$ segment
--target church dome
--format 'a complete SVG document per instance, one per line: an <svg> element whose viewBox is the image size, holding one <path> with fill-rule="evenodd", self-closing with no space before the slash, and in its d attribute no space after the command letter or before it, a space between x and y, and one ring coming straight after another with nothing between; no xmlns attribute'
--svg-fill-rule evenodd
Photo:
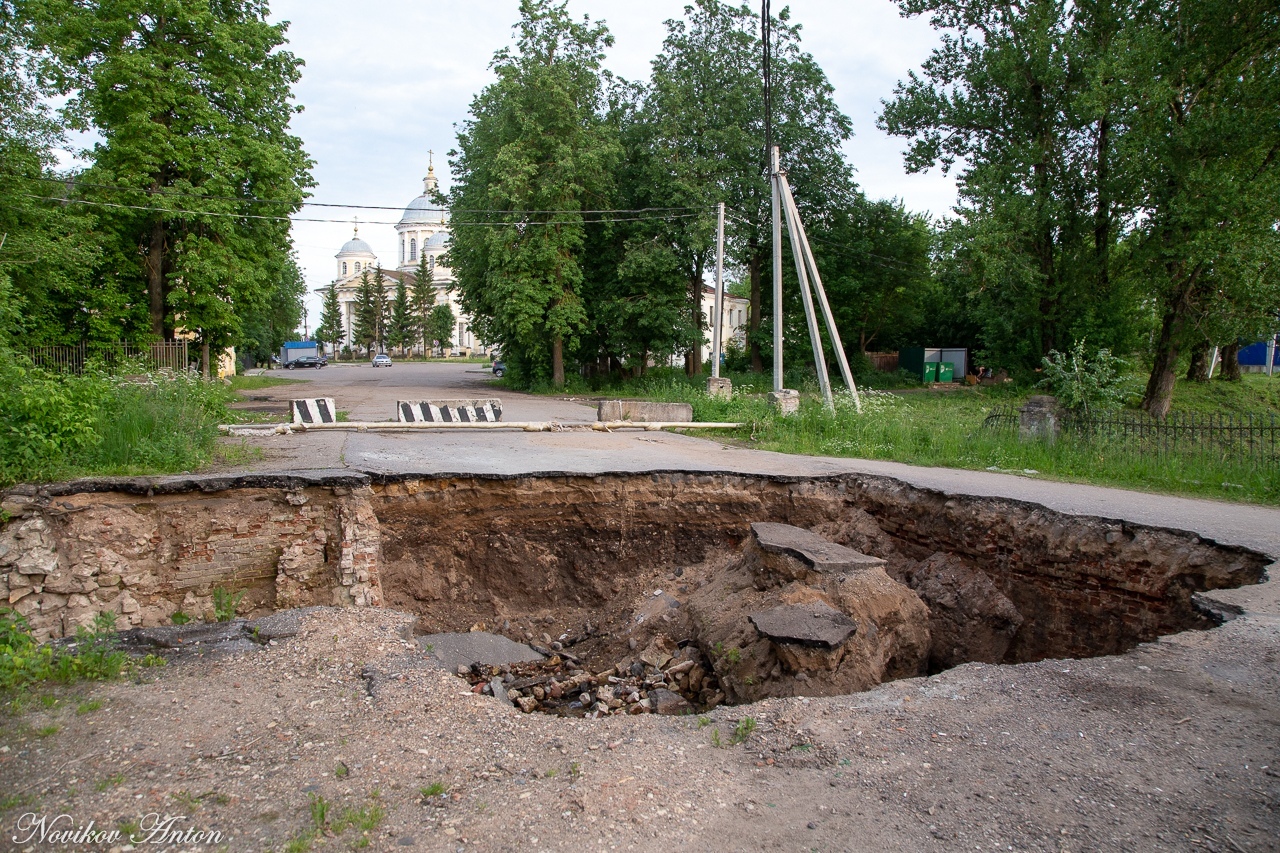
<svg viewBox="0 0 1280 853"><path fill-rule="evenodd" d="M448 232L441 231L434 234L427 240L423 243L423 249L427 249L444 248L448 240Z"/></svg>
<svg viewBox="0 0 1280 853"><path fill-rule="evenodd" d="M400 224L435 222L440 221L440 208L436 205L425 194L412 200L405 208Z"/></svg>
<svg viewBox="0 0 1280 853"><path fill-rule="evenodd" d="M366 242L357 236L346 242L339 251L338 256L347 255L365 255L374 256L375 254L371 246Z"/></svg>

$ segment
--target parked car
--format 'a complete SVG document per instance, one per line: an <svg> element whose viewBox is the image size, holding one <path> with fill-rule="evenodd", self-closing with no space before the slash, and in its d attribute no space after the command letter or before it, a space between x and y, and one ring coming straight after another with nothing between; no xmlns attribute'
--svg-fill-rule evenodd
<svg viewBox="0 0 1280 853"><path fill-rule="evenodd" d="M322 356L301 356L284 364L284 369L307 368L324 368L327 364L327 359Z"/></svg>
<svg viewBox="0 0 1280 853"><path fill-rule="evenodd" d="M502 377L505 373L505 363L502 361L494 361L492 367L492 372L495 377Z"/></svg>
<svg viewBox="0 0 1280 853"><path fill-rule="evenodd" d="M374 356L372 360L372 366L376 368L379 367L388 367L392 366L392 361L389 356L384 353L381 353Z"/></svg>

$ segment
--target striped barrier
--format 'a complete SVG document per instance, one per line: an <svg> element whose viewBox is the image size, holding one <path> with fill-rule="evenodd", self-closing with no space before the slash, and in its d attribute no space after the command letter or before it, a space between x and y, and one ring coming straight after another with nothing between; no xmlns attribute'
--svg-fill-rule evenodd
<svg viewBox="0 0 1280 853"><path fill-rule="evenodd" d="M502 412L501 401L497 399L481 400L409 401L397 401L397 421L404 423L454 423L500 422Z"/></svg>
<svg viewBox="0 0 1280 853"><path fill-rule="evenodd" d="M291 400L292 415L294 424L336 423L337 410L333 398L308 398Z"/></svg>

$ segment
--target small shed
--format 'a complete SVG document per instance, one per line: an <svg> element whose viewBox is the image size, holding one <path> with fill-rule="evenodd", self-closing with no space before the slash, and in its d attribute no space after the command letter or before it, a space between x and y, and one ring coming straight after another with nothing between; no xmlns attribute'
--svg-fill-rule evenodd
<svg viewBox="0 0 1280 853"><path fill-rule="evenodd" d="M1253 372L1273 374L1280 371L1280 348L1274 339L1254 343L1239 350L1238 359L1242 372ZM1270 368L1267 367L1270 360Z"/></svg>
<svg viewBox="0 0 1280 853"><path fill-rule="evenodd" d="M293 341L284 343L281 348L281 360L282 364L287 364L296 359L306 356L319 357L318 345L316 342L306 341Z"/></svg>
<svg viewBox="0 0 1280 853"><path fill-rule="evenodd" d="M968 371L968 352L966 348L936 348L912 347L899 350L899 368L906 370L926 381L934 381L926 377L926 365L935 365L942 363L952 364L954 380L961 381ZM927 375L937 378L937 368L936 365Z"/></svg>

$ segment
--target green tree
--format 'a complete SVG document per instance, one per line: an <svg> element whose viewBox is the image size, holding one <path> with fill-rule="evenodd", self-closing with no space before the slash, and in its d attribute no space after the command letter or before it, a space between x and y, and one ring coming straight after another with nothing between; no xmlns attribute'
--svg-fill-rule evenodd
<svg viewBox="0 0 1280 853"><path fill-rule="evenodd" d="M1010 366L1035 367L1050 350L1087 333L1117 342L1131 313L1111 274L1110 258L1115 235L1113 126L1115 89L1109 73L1109 48L1118 20L1112 2L1093 0L1069 6L1056 0L974 2L970 0L899 0L905 14L930 14L934 26L944 31L942 43L922 66L923 77L912 73L886 105L879 124L891 133L913 139L905 157L909 172L963 163L958 181L961 199L957 228L963 230L971 289L977 294L988 356Z"/></svg>
<svg viewBox="0 0 1280 853"><path fill-rule="evenodd" d="M369 310L371 318L375 344L378 351L383 351L386 344L390 318L390 312L386 278L379 264L375 269L372 281L370 306Z"/></svg>
<svg viewBox="0 0 1280 853"><path fill-rule="evenodd" d="M336 356L346 336L343 326L342 310L335 284L331 283L324 293L320 323L316 328L315 339L327 345L330 352Z"/></svg>
<svg viewBox="0 0 1280 853"><path fill-rule="evenodd" d="M1155 306L1157 325L1151 372L1141 405L1159 418L1168 413L1182 350L1208 336L1225 345L1236 343L1236 337L1266 325L1265 316L1280 307L1280 236L1277 232L1277 202L1280 197L1280 9L1266 0L1134 0L1115 71L1125 86L1128 129L1117 141L1125 178L1131 187L1130 228L1123 245L1132 257L1130 268L1141 289Z"/></svg>
<svg viewBox="0 0 1280 853"><path fill-rule="evenodd" d="M458 222L480 219L484 224L455 228L449 256L463 310L470 314L481 339L501 345L505 356L522 364L531 375L550 379L557 386L564 385L566 352L572 349L588 325L583 297L584 210L607 206L612 170L621 150L602 117L601 50L613 42L604 25L570 19L565 2L521 0L516 46L498 51L491 66L497 77L472 103L470 117L463 123L451 161L455 182L449 201Z"/></svg>
<svg viewBox="0 0 1280 853"><path fill-rule="evenodd" d="M286 24L268 24L266 4L255 0L172 0L161 5L145 0L27 0L23 7L39 45L47 52L56 92L68 96L64 113L72 127L98 135L78 197L94 205L108 243L103 258L104 293L113 293L145 309L149 330L157 337L170 337L177 327L196 332L204 343L218 347L235 339L246 316L265 309L280 279L290 246L288 215L298 210L311 178L300 140L289 133L292 84L299 80L301 61L284 49Z"/></svg>
<svg viewBox="0 0 1280 853"><path fill-rule="evenodd" d="M443 350L448 349L453 337L456 319L451 306L447 303L441 303L432 308L429 315L425 333L435 346Z"/></svg>
<svg viewBox="0 0 1280 853"><path fill-rule="evenodd" d="M387 333L386 337L388 344L399 348L402 356L406 347L414 343L417 337L418 330L414 320L408 288L402 277L397 283L389 320L387 324Z"/></svg>
<svg viewBox="0 0 1280 853"><path fill-rule="evenodd" d="M378 300L375 287L367 269L362 271L352 308L352 344L363 348L367 353L372 352L374 345L379 339L379 330L381 323Z"/></svg>
<svg viewBox="0 0 1280 853"><path fill-rule="evenodd" d="M709 207L721 201L738 214L726 226L731 260L744 268L751 287L750 344L754 368L763 368L760 325L767 302L762 284L770 263L770 205L761 60L763 48L756 11L744 4L736 6L714 0L700 0L686 8L686 19L670 21L662 52L656 59L638 123L647 140L648 155L637 179L642 190L630 206L685 206L704 209L702 216L674 219L655 236L678 260L686 284L692 344L702 338L701 286L713 252L714 215ZM856 187L840 146L852 135L851 123L834 102L834 89L815 60L801 49L801 30L785 10L770 22L773 142L779 147L799 206L810 225L852 202ZM643 252L652 253L649 243L636 243Z"/></svg>
<svg viewBox="0 0 1280 853"><path fill-rule="evenodd" d="M436 302L436 291L433 280L433 271L425 252L420 258L419 263L414 273L410 295L410 305L413 325L421 339L424 357L428 355L430 350L430 339L427 333L427 327L430 313Z"/></svg>
<svg viewBox="0 0 1280 853"><path fill-rule="evenodd" d="M278 353L284 342L293 338L302 318L303 300L306 290L305 277L294 255L290 254L279 270L279 278L271 291L263 308L247 316L242 322L238 348L239 354L251 356L259 363L266 363L272 354ZM315 340L321 340L318 327Z"/></svg>

